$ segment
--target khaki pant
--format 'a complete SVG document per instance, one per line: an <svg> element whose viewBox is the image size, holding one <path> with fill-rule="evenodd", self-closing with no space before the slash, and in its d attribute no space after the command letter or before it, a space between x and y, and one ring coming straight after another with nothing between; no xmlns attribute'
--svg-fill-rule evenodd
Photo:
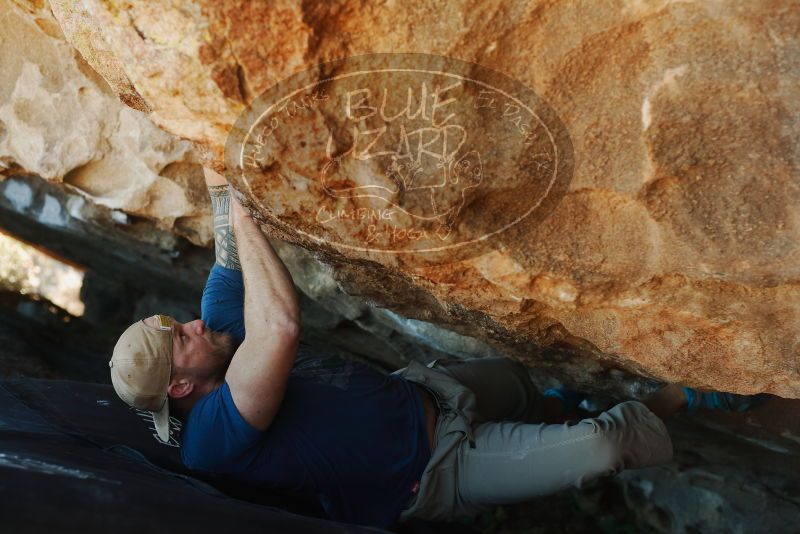
<svg viewBox="0 0 800 534"><path fill-rule="evenodd" d="M470 518L497 505L522 502L572 486L580 487L589 480L617 473L622 469L647 467L669 461L672 455L672 444L663 422L641 403L635 401L623 402L594 418L563 424L542 424L542 397L536 390L522 365L508 358L476 358L468 360L437 360L426 366L416 361L393 373L426 387L436 399L440 412L436 425L433 450L420 482L420 487L400 516L401 521L413 517L436 521L450 521L457 518Z"/></svg>

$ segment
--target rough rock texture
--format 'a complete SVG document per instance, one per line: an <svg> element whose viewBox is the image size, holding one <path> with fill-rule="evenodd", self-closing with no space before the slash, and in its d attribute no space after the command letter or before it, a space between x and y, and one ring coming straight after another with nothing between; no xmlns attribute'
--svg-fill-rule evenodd
<svg viewBox="0 0 800 534"><path fill-rule="evenodd" d="M528 363L560 365L537 357L534 346L561 347L651 377L742 393L765 391L800 398L800 348L798 270L800 266L798 156L800 89L800 8L795 1L683 2L611 2L603 5L540 1L513 3L462 1L446 5L424 2L356 6L351 3L254 3L182 0L165 9L163 3L86 0L80 18L72 2L55 1L56 12L70 39L93 65L99 63L96 41L116 58L114 73L120 67L152 112L152 121L172 133L197 142L220 169L226 135L243 107L273 84L320 61L369 52L428 52L476 62L502 71L530 87L549 104L568 130L575 153L574 175L564 198L544 223L527 228L524 223L499 236L490 252L466 261L413 270L401 261L369 261L352 251L316 246L319 258L331 264L342 287L409 316L437 322L481 336ZM311 226L261 210L281 237L309 245L297 231Z"/></svg>
<svg viewBox="0 0 800 534"><path fill-rule="evenodd" d="M800 487L796 475L800 466L800 421L797 416L800 403L796 400L774 398L760 408L748 414L705 414L698 417L679 417L667 423L675 448L675 456L670 463L657 467L623 472L613 482L623 487L627 504L643 523L660 532L797 532L796 516L800 508Z"/></svg>
<svg viewBox="0 0 800 534"><path fill-rule="evenodd" d="M34 244L84 270L84 282L81 288L81 298L86 306L83 317L104 330L115 329L115 321L122 320L126 326L134 319L126 309L135 307L137 300L159 295L164 306L170 299L193 300L192 310L197 307L213 256L212 250L192 246L190 242L166 230L159 229L154 222L144 219L128 219L124 214L95 203L78 193L66 191L63 186L32 176L11 176L0 183L0 228L15 237ZM190 311L172 311L176 318L194 318ZM95 284L100 287L100 295L92 295L88 290ZM99 309L93 305L99 296L105 301Z"/></svg>
<svg viewBox="0 0 800 534"><path fill-rule="evenodd" d="M0 69L4 73L0 82L0 179L18 173L34 174L66 186L99 204L119 211L123 223L126 218L122 212L156 221L162 229L174 231L200 245L210 243L211 231L202 172L191 144L178 139L155 126L146 115L121 103L114 92L131 104L135 103L131 90L109 74L107 84L66 41L49 8L34 2L4 2L0 7ZM95 62L113 63L113 58L95 52Z"/></svg>

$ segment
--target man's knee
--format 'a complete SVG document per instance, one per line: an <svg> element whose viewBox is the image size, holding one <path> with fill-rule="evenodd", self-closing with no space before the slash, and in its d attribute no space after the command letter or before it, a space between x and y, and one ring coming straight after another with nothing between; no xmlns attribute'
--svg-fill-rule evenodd
<svg viewBox="0 0 800 534"><path fill-rule="evenodd" d="M606 414L602 414L596 418L583 420L581 424L592 424L591 448L587 453L591 466L585 474L585 479L593 479L597 477L614 475L624 469L626 452L624 444L625 440L624 436L625 428L612 418L602 417Z"/></svg>
<svg viewBox="0 0 800 534"><path fill-rule="evenodd" d="M597 436L595 451L598 470L608 474L615 474L624 469L632 469L652 466L668 462L672 457L672 443L664 423L639 401L629 401L617 405L592 420Z"/></svg>

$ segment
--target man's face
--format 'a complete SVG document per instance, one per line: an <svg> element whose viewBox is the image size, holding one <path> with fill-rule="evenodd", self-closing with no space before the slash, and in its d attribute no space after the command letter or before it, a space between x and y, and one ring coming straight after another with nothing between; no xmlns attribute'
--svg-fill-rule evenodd
<svg viewBox="0 0 800 534"><path fill-rule="evenodd" d="M189 370L195 379L221 381L233 355L233 349L230 336L206 328L202 320L198 319L187 323L181 323L170 317L173 331L172 364L174 373ZM157 316L151 316L143 320L146 326L158 329L159 322Z"/></svg>

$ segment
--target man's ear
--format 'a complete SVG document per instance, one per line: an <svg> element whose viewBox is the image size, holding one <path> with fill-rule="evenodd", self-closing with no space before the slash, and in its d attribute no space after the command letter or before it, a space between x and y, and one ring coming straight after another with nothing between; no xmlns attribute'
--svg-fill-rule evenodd
<svg viewBox="0 0 800 534"><path fill-rule="evenodd" d="M172 378L168 387L168 396L176 399L185 397L193 391L194 385L191 381L185 378Z"/></svg>

